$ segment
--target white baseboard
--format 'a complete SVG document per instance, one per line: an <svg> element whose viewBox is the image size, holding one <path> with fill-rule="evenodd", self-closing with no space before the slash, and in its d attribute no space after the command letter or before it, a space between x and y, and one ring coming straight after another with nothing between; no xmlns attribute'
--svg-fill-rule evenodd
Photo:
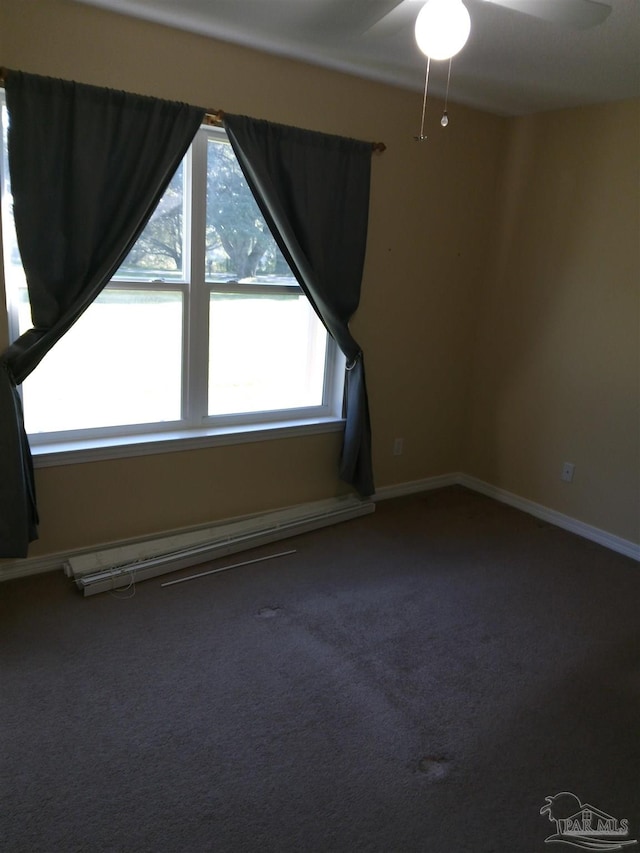
<svg viewBox="0 0 640 853"><path fill-rule="evenodd" d="M418 480L378 488L371 500L376 501L399 497L426 491L438 489L453 485L459 484L461 475L456 473L440 475Z"/></svg>
<svg viewBox="0 0 640 853"><path fill-rule="evenodd" d="M640 544L625 539L497 487L470 475L459 472L378 488L373 500L380 500L408 495L452 485L460 485L518 509L552 524L640 562Z"/></svg>
<svg viewBox="0 0 640 853"><path fill-rule="evenodd" d="M637 561L640 562L640 545L578 520L492 485L472 476L460 472L456 472L378 488L372 500L377 501L399 497L442 488L454 485L460 485L518 509ZM96 549L83 549L76 551L70 551L39 558L29 558L21 560L8 560L0 563L0 581L14 579L56 570L62 570L70 558ZM129 544L133 541L143 540L129 540L118 543L113 543L109 547Z"/></svg>
<svg viewBox="0 0 640 853"><path fill-rule="evenodd" d="M210 525L204 525L108 543L97 547L72 550L42 557L0 561L0 582L58 570L74 576L103 569L115 563L139 562L146 559L188 548L191 552L184 555L184 566L192 565L262 544L275 541L375 511L375 504L369 500L362 500L353 495L307 503L272 511L227 519Z"/></svg>
<svg viewBox="0 0 640 853"><path fill-rule="evenodd" d="M0 561L0 582L16 579L63 569L65 561L68 557L70 552L59 553L39 558L9 559Z"/></svg>
<svg viewBox="0 0 640 853"><path fill-rule="evenodd" d="M583 522L561 513L492 485L472 476L465 474L459 474L457 482L461 485L525 512L559 527L640 562L640 545Z"/></svg>

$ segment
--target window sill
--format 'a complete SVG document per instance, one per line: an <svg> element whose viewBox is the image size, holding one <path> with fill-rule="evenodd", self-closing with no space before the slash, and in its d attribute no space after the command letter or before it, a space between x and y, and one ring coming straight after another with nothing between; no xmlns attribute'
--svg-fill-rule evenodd
<svg viewBox="0 0 640 853"><path fill-rule="evenodd" d="M35 468L54 467L120 458L134 457L228 445L260 442L268 440L343 431L344 419L320 418L315 420L291 421L281 421L251 425L200 428L103 438L32 445L31 450Z"/></svg>

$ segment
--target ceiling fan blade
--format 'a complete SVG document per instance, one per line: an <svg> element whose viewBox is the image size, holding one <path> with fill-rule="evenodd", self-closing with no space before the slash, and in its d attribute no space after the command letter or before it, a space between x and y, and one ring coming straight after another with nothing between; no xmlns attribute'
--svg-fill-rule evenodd
<svg viewBox="0 0 640 853"><path fill-rule="evenodd" d="M418 12L425 4L428 0L398 0L393 7L383 15L362 30L363 34L378 36L388 36L397 32L406 27L409 22L412 26Z"/></svg>
<svg viewBox="0 0 640 853"><path fill-rule="evenodd" d="M611 11L611 7L596 0L485 0L493 4L508 8L527 15L553 23L564 25L577 29L586 29L600 24L607 18Z"/></svg>
<svg viewBox="0 0 640 853"><path fill-rule="evenodd" d="M289 16L300 20L300 30L317 36L342 38L354 33L358 34L375 25L407 0L305 0L301 3L294 0L274 0L273 6L285 11L285 21L288 9L296 7L295 15L289 12ZM273 20L273 15L269 16L270 0L217 0L232 6L238 6L244 3L249 6L256 6L261 15L266 15L268 20ZM165 0L146 0L146 2L165 2ZM179 5L182 0L173 0ZM203 0L196 1L204 5ZM205 1L212 4L212 0Z"/></svg>

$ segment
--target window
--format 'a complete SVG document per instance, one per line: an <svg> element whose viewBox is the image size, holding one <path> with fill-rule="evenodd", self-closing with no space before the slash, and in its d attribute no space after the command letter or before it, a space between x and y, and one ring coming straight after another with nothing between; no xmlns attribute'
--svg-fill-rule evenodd
<svg viewBox="0 0 640 853"><path fill-rule="evenodd" d="M224 131L203 126L141 236L108 286L22 385L26 429L36 455L40 446L76 442L123 445L128 437L161 439L193 437L209 438L288 425L340 423L344 362L280 253L249 190ZM13 226L6 146L7 114L3 108L2 208L6 289L11 339L32 326L27 291Z"/></svg>

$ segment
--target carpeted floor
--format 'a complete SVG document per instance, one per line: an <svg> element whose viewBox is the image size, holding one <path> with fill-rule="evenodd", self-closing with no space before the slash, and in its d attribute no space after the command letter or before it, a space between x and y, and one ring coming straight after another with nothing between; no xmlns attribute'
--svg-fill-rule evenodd
<svg viewBox="0 0 640 853"><path fill-rule="evenodd" d="M139 583L132 598L105 594L84 599L60 572L11 582L0 588L2 773L0 849L6 853L146 852L423 851L438 853L536 853L577 848L544 842L557 828L540 810L547 797L570 791L581 801L629 823L627 840L640 839L640 567L637 563L479 495L456 487L378 504L373 515L259 549L246 558L295 547L296 554L163 589L160 579Z"/></svg>

